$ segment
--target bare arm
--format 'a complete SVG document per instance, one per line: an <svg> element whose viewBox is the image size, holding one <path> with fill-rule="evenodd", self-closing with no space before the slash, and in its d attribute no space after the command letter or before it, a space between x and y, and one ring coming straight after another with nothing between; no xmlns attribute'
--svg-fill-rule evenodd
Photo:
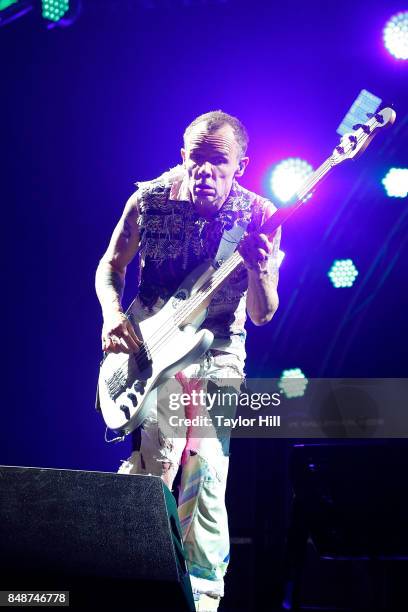
<svg viewBox="0 0 408 612"><path fill-rule="evenodd" d="M260 264L259 269L254 269L248 270L247 311L252 322L256 325L264 325L270 321L278 308L279 302L277 289L278 279L278 267L270 264L267 260L266 264Z"/></svg>
<svg viewBox="0 0 408 612"><path fill-rule="evenodd" d="M279 305L277 289L279 277L278 258L281 231L279 227L273 234L268 236L264 234L252 233L245 238L240 247L240 251L243 257L248 273L247 311L250 318L255 325L264 325L271 320ZM273 214L273 210L268 210L265 215L264 221Z"/></svg>
<svg viewBox="0 0 408 612"><path fill-rule="evenodd" d="M102 332L102 347L103 351L122 352L134 352L141 343L136 336L132 326L124 314L121 302L123 294L127 266L136 254L139 246L139 231L137 223L139 212L138 200L136 192L128 200L121 218L114 230L107 250L100 261L96 273L95 284L97 295L101 305L104 322Z"/></svg>

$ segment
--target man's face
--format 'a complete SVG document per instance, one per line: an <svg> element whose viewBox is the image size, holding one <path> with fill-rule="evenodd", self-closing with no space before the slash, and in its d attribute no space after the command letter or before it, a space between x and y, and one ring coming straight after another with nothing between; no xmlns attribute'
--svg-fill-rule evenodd
<svg viewBox="0 0 408 612"><path fill-rule="evenodd" d="M249 160L247 157L240 157L240 147L236 141L233 129L229 124L225 124L213 133L208 133L206 127L206 121L194 126L186 140L185 147L181 151L184 166L188 172L189 182L189 189L192 200L203 213L214 214L222 205L228 197L234 177L242 176Z"/></svg>

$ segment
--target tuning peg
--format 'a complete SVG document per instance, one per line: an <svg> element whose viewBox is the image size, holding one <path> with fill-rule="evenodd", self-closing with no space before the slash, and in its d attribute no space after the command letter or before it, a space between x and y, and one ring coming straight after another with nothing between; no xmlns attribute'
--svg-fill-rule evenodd
<svg viewBox="0 0 408 612"><path fill-rule="evenodd" d="M357 130L361 128L366 134L370 134L370 127L365 124L355 124L353 127L354 130Z"/></svg>
<svg viewBox="0 0 408 612"><path fill-rule="evenodd" d="M344 154L344 148L340 145L336 146L336 151L340 154Z"/></svg>
<svg viewBox="0 0 408 612"><path fill-rule="evenodd" d="M375 113L366 113L367 117L371 119L372 118L374 117L378 123L382 124L384 123L384 119L383 115L379 112Z"/></svg>

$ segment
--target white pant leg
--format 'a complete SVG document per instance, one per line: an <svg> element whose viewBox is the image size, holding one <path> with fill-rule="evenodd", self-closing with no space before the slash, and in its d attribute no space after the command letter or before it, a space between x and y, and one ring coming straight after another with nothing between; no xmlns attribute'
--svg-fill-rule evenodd
<svg viewBox="0 0 408 612"><path fill-rule="evenodd" d="M183 467L179 499L179 516L182 529L184 545L193 589L198 592L222 597L224 593L224 578L229 562L230 549L227 510L225 504L225 494L229 463L229 431L222 430L223 440L216 433L202 439ZM201 374L205 376L206 387L208 382L212 381L220 386L234 389L238 392L243 376L242 367L238 358L232 355L223 354L213 356L204 363Z"/></svg>
<svg viewBox="0 0 408 612"><path fill-rule="evenodd" d="M223 596L224 590L224 576L227 570L229 559L229 537L227 513L225 505L225 492L228 472L229 456L228 449L229 439L221 441L215 434L201 439L195 449L190 454L182 468L181 482L179 496L179 515L182 529L184 545L193 589L201 593ZM158 405L156 413L149 416L142 429L140 451L134 451L128 461L124 461L118 472L132 474L152 474L160 476L171 490L178 469L186 442L187 428L181 427L164 436L160 428L157 416L164 407ZM241 361L233 355L223 354L213 355L209 353L199 362L188 366L183 372L186 377L200 377L206 389L209 380L219 384L237 387L237 392L243 376Z"/></svg>

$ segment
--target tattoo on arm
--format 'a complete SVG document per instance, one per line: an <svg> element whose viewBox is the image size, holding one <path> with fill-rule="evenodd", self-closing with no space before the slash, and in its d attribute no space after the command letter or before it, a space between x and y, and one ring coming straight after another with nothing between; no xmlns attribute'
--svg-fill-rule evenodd
<svg viewBox="0 0 408 612"><path fill-rule="evenodd" d="M114 310L121 309L121 302L125 283L124 280L124 275L112 268L110 264L101 260L96 272L95 284L96 292L102 308L103 313L110 313L113 307Z"/></svg>
<svg viewBox="0 0 408 612"><path fill-rule="evenodd" d="M121 299L123 292L124 288L124 284L123 280L121 276L117 271L109 269L104 270L103 280L106 288L114 290Z"/></svg>

